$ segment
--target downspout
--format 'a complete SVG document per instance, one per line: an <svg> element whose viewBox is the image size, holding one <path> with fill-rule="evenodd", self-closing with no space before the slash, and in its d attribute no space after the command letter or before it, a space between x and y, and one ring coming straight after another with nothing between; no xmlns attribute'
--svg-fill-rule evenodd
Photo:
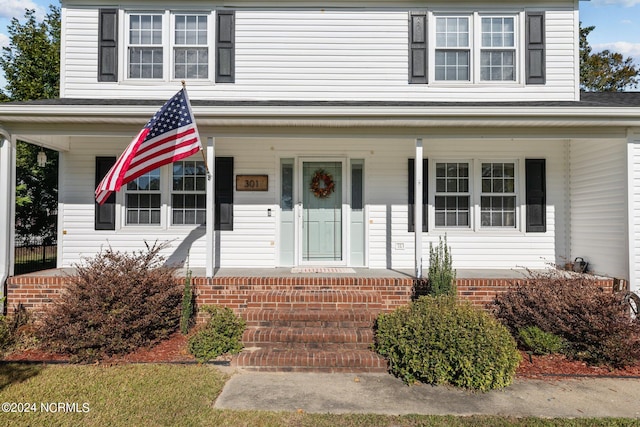
<svg viewBox="0 0 640 427"><path fill-rule="evenodd" d="M14 250L15 198L15 186L16 148L15 139L5 130L0 127L0 286L1 284L0 294L5 297L5 289L4 285L8 277L12 274Z"/></svg>

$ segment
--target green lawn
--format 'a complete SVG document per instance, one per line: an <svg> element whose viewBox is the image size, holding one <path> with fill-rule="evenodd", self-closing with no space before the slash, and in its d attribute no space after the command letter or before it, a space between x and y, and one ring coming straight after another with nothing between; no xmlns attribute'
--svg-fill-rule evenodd
<svg viewBox="0 0 640 427"><path fill-rule="evenodd" d="M158 364L105 366L0 364L0 403L9 402L28 406L37 411L26 413L0 413L0 425L7 426L238 426L450 426L617 426L638 425L636 420L546 420L531 418L521 419L498 417L471 417L348 415L312 414L277 412L215 410L212 405L221 391L226 378L218 369L210 365L162 365ZM63 403L62 410L58 409L58 402ZM64 412L67 408L75 412ZM44 412L47 407L51 412Z"/></svg>

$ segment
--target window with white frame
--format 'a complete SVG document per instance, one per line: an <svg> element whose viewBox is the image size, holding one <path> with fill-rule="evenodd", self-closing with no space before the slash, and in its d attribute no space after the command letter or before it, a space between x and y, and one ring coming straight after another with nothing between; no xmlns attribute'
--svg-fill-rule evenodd
<svg viewBox="0 0 640 427"><path fill-rule="evenodd" d="M129 25L128 32L128 77L134 79L159 79L163 78L163 64L164 60L163 41L163 16L160 14L130 14L128 18Z"/></svg>
<svg viewBox="0 0 640 427"><path fill-rule="evenodd" d="M135 179L127 184L125 197L126 221L126 225L160 225L161 221L161 184L160 169L155 169Z"/></svg>
<svg viewBox="0 0 640 427"><path fill-rule="evenodd" d="M470 32L469 17L448 16L446 17L436 17L436 24L435 79L442 81L468 81L470 78Z"/></svg>
<svg viewBox="0 0 640 427"><path fill-rule="evenodd" d="M470 226L470 186L469 163L463 162L449 162L445 163L436 163L435 220L436 227L464 227L466 228Z"/></svg>
<svg viewBox="0 0 640 427"><path fill-rule="evenodd" d="M166 11L150 13L132 12L127 15L128 28L127 43L127 79L209 79L210 61L209 43L210 23L209 15L205 13L178 13L170 14ZM171 72L165 71L166 66Z"/></svg>
<svg viewBox="0 0 640 427"><path fill-rule="evenodd" d="M186 225L205 224L206 220L206 185L207 173L205 165L203 161L179 161L172 164L172 193L171 216L173 225Z"/></svg>
<svg viewBox="0 0 640 427"><path fill-rule="evenodd" d="M514 82L518 80L518 54L517 50L518 42L518 22L517 15L489 15L476 12L468 15L434 15L435 29L432 34L436 37L432 52L434 59L434 80L441 82Z"/></svg>
<svg viewBox="0 0 640 427"><path fill-rule="evenodd" d="M481 178L480 219L482 227L497 227L516 228L516 199L515 166L514 162L493 162L491 163L482 163L481 168Z"/></svg>
<svg viewBox="0 0 640 427"><path fill-rule="evenodd" d="M515 21L514 17L481 17L481 36L480 79L483 81L515 81L515 60L516 56L515 51Z"/></svg>
<svg viewBox="0 0 640 427"><path fill-rule="evenodd" d="M186 15L176 14L174 17L175 26L174 31L174 79L207 79L209 75L208 23L208 16L204 15Z"/></svg>

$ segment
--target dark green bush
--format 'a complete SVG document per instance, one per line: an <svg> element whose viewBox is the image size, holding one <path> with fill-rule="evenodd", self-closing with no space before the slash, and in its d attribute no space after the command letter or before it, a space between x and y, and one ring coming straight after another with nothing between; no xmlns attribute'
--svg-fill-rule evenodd
<svg viewBox="0 0 640 427"><path fill-rule="evenodd" d="M540 355L561 353L564 349L566 345L564 339L551 333L546 332L535 326L531 326L520 329L518 332L517 340L524 350L532 352L533 354Z"/></svg>
<svg viewBox="0 0 640 427"><path fill-rule="evenodd" d="M188 346L190 353L194 355L199 362L203 363L212 360L221 355L226 353L235 354L240 352L243 348L242 341L242 335L245 329L246 324L244 320L238 316L230 309L226 307L210 306L204 306L200 309L210 314L210 318L204 327L189 339Z"/></svg>
<svg viewBox="0 0 640 427"><path fill-rule="evenodd" d="M9 322L5 316L0 315L0 354L7 350L11 346L13 339L10 328Z"/></svg>
<svg viewBox="0 0 640 427"><path fill-rule="evenodd" d="M531 326L535 326L546 332L559 336L567 343L563 351L568 357L585 361L592 364L604 364L620 368L635 363L640 356L640 321L630 319L627 307L622 304L622 295L599 287L594 276L550 270L543 272L530 272L523 282L514 284L508 291L497 296L493 308L495 315L517 337L518 331Z"/></svg>
<svg viewBox="0 0 640 427"><path fill-rule="evenodd" d="M520 358L514 340L505 327L484 311L474 308L468 303L457 303L454 298L446 296L424 296L408 305L388 314L381 314L376 321L376 333L375 350L388 359L392 373L409 383L419 381L431 384L450 384L460 387L484 391L507 386L512 383Z"/></svg>
<svg viewBox="0 0 640 427"><path fill-rule="evenodd" d="M192 322L194 297L192 286L192 273L188 269L185 278L185 283L183 291L181 307L180 329L182 334L186 335L188 332Z"/></svg>
<svg viewBox="0 0 640 427"><path fill-rule="evenodd" d="M456 296L456 286L455 282L456 276L456 272L452 266L452 259L450 249L447 243L446 235L443 240L440 236L438 246L434 247L430 242L430 259L428 275L428 293L435 296L444 295Z"/></svg>
<svg viewBox="0 0 640 427"><path fill-rule="evenodd" d="M38 338L52 350L70 354L78 361L92 361L115 355L126 354L140 347L149 346L165 338L178 329L183 285L178 284L175 275L175 268L163 266L164 258L158 255L165 245L153 245L145 251L125 253L109 249L76 266L76 273L70 277L70 283L59 300L46 311L38 331Z"/></svg>

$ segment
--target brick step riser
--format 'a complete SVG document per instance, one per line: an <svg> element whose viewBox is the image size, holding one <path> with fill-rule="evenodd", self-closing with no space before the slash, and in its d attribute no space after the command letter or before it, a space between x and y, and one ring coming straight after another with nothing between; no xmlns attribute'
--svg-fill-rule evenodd
<svg viewBox="0 0 640 427"><path fill-rule="evenodd" d="M332 303L343 304L362 304L381 303L380 293L363 291L335 291L327 290L325 291L278 291L258 292L249 296L247 304L276 303L292 303L315 304L328 304Z"/></svg>
<svg viewBox="0 0 640 427"><path fill-rule="evenodd" d="M389 368L383 367L372 368L358 367L327 367L317 366L313 367L299 366L247 366L241 368L247 371L256 372L289 372L312 373L351 373L355 374L376 373L387 373Z"/></svg>
<svg viewBox="0 0 640 427"><path fill-rule="evenodd" d="M373 328L374 322L345 321L306 321L302 320L296 321L283 320L281 321L251 321L246 323L247 328L306 328L310 327L333 328L356 329L366 329Z"/></svg>
<svg viewBox="0 0 640 427"><path fill-rule="evenodd" d="M384 305L380 302L330 302L320 303L298 302L248 302L246 308L252 310L262 309L265 310L327 310L344 310L357 309L383 311Z"/></svg>
<svg viewBox="0 0 640 427"><path fill-rule="evenodd" d="M291 351L296 351L300 350L309 351L332 351L338 353L349 350L371 350L372 342L337 343L331 342L322 342L318 341L312 342L275 342L271 341L267 342L254 342L248 341L243 343L246 348L258 348L262 350Z"/></svg>
<svg viewBox="0 0 640 427"><path fill-rule="evenodd" d="M295 343L369 343L373 341L373 331L370 329L359 329L354 330L350 329L318 328L269 328L265 329L247 329L243 335L243 342L272 342Z"/></svg>
<svg viewBox="0 0 640 427"><path fill-rule="evenodd" d="M252 322L277 321L306 321L332 322L351 321L367 323L373 325L378 316L381 311L375 310L267 310L259 309L255 310L245 310L242 316L248 324Z"/></svg>
<svg viewBox="0 0 640 427"><path fill-rule="evenodd" d="M287 371L295 370L317 372L322 370L334 372L342 371L355 372L365 372L370 371L383 372L387 371L387 364L385 360L374 353L362 350L348 350L338 353L332 353L321 351L274 351L267 350L250 353L242 353L234 358L232 365L252 370Z"/></svg>

